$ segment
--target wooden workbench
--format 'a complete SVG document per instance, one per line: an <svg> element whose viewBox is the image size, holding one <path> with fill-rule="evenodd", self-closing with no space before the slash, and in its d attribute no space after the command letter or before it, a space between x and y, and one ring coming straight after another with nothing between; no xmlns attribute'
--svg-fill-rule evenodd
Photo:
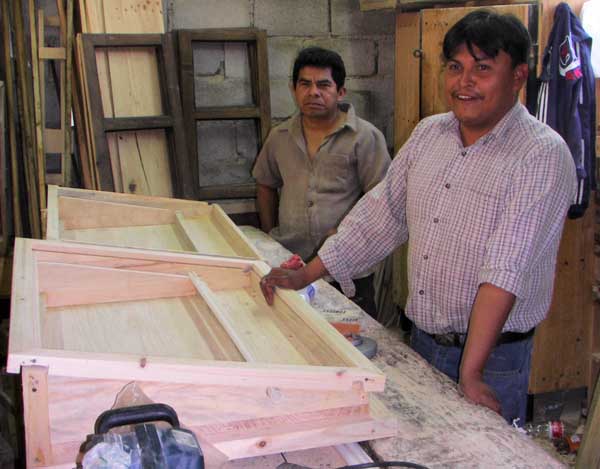
<svg viewBox="0 0 600 469"><path fill-rule="evenodd" d="M386 390L382 398L388 407L394 410L398 419L398 437L369 441L370 448L379 460L403 460L421 464L430 468L457 467L464 468L556 468L565 466L527 436L510 427L501 417L488 409L468 403L458 392L456 384L432 367L407 345L398 334L385 328L364 313L361 324L364 336L376 339L379 351L373 361L387 374ZM277 266L290 256L290 252L267 235L253 227L242 227L242 231L272 266ZM351 301L323 281L319 281L316 300L313 304L316 310L331 309L357 308Z"/></svg>

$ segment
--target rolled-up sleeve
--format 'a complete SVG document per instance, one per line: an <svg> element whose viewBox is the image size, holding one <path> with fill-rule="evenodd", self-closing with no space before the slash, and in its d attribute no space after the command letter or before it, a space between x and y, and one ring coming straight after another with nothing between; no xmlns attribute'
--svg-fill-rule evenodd
<svg viewBox="0 0 600 469"><path fill-rule="evenodd" d="M327 239L318 254L330 274L340 285L344 293L350 297L355 295L355 289L352 278L381 261L397 247L408 240L408 229L406 219L407 178L414 147L419 138L418 126L410 138L395 157L382 181L362 197L339 225L337 234Z"/></svg>
<svg viewBox="0 0 600 469"><path fill-rule="evenodd" d="M559 244L565 218L569 205L573 202L576 191L576 180L574 164L565 143L557 139L532 153L513 169L507 206L496 228L487 242L484 262L478 274L478 283L490 283L512 293L519 298L523 298L528 292L537 291L531 283L541 276L531 274L542 269L554 269L556 252Z"/></svg>

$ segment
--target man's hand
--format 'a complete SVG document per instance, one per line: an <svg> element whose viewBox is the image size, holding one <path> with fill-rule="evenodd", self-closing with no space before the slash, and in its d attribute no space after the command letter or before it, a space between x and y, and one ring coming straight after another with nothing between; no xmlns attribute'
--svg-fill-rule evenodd
<svg viewBox="0 0 600 469"><path fill-rule="evenodd" d="M492 388L482 381L481 376L460 376L459 383L459 387L466 399L473 403L487 407L500 414L501 412L501 406Z"/></svg>
<svg viewBox="0 0 600 469"><path fill-rule="evenodd" d="M263 294L269 306L273 304L274 291L276 287L298 290L305 287L311 283L328 274L327 270L319 257L315 256L308 264L297 270L290 270L279 268L274 268L264 277L260 280L260 286Z"/></svg>
<svg viewBox="0 0 600 469"><path fill-rule="evenodd" d="M260 286L263 294L269 306L273 304L274 291L276 287L298 290L308 285L311 281L307 281L304 268L293 270L277 268L273 268L266 276L261 279Z"/></svg>

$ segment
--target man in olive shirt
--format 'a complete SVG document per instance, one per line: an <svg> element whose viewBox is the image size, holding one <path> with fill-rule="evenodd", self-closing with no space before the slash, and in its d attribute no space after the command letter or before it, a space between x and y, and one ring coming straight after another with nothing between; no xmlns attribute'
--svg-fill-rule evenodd
<svg viewBox="0 0 600 469"><path fill-rule="evenodd" d="M382 180L391 161L383 134L370 123L358 118L350 104L341 102L345 95L345 68L341 57L335 52L316 47L301 50L294 64L292 82L294 96L299 112L288 120L272 130L256 161L253 174L257 182L257 204L262 229L291 251L300 255L305 262L311 260L326 238L334 232L340 222L361 196ZM353 300L372 316L376 316L372 270L361 274L355 279L356 295Z"/></svg>

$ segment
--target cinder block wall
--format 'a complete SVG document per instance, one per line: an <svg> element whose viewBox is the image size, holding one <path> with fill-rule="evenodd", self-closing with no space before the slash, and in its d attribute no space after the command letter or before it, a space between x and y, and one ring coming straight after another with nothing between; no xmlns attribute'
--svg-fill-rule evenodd
<svg viewBox="0 0 600 469"><path fill-rule="evenodd" d="M389 147L393 147L393 78L395 13L391 11L360 12L358 0L168 0L168 29L256 27L267 31L271 102L273 125L294 114L295 107L289 87L293 60L300 49L310 45L317 45L335 50L343 57L347 71L347 100L355 106L358 115L370 121L384 133ZM195 51L197 104L211 105L206 99L222 103L241 104L248 98L245 86L248 80L243 54L235 47L218 47L211 50L209 46L203 46ZM204 133L204 144L198 146L207 148L207 138L211 139L211 159L200 157L202 172L210 183L223 182L223 178L230 180L233 174L238 174L233 182L243 182L255 155L250 142L238 141L235 145L237 154L233 161L229 150L219 157L220 140L229 140L223 148L232 148L231 137L247 136L249 132L237 128L240 124L230 123L217 133ZM202 93L206 88L216 83L220 92Z"/></svg>

